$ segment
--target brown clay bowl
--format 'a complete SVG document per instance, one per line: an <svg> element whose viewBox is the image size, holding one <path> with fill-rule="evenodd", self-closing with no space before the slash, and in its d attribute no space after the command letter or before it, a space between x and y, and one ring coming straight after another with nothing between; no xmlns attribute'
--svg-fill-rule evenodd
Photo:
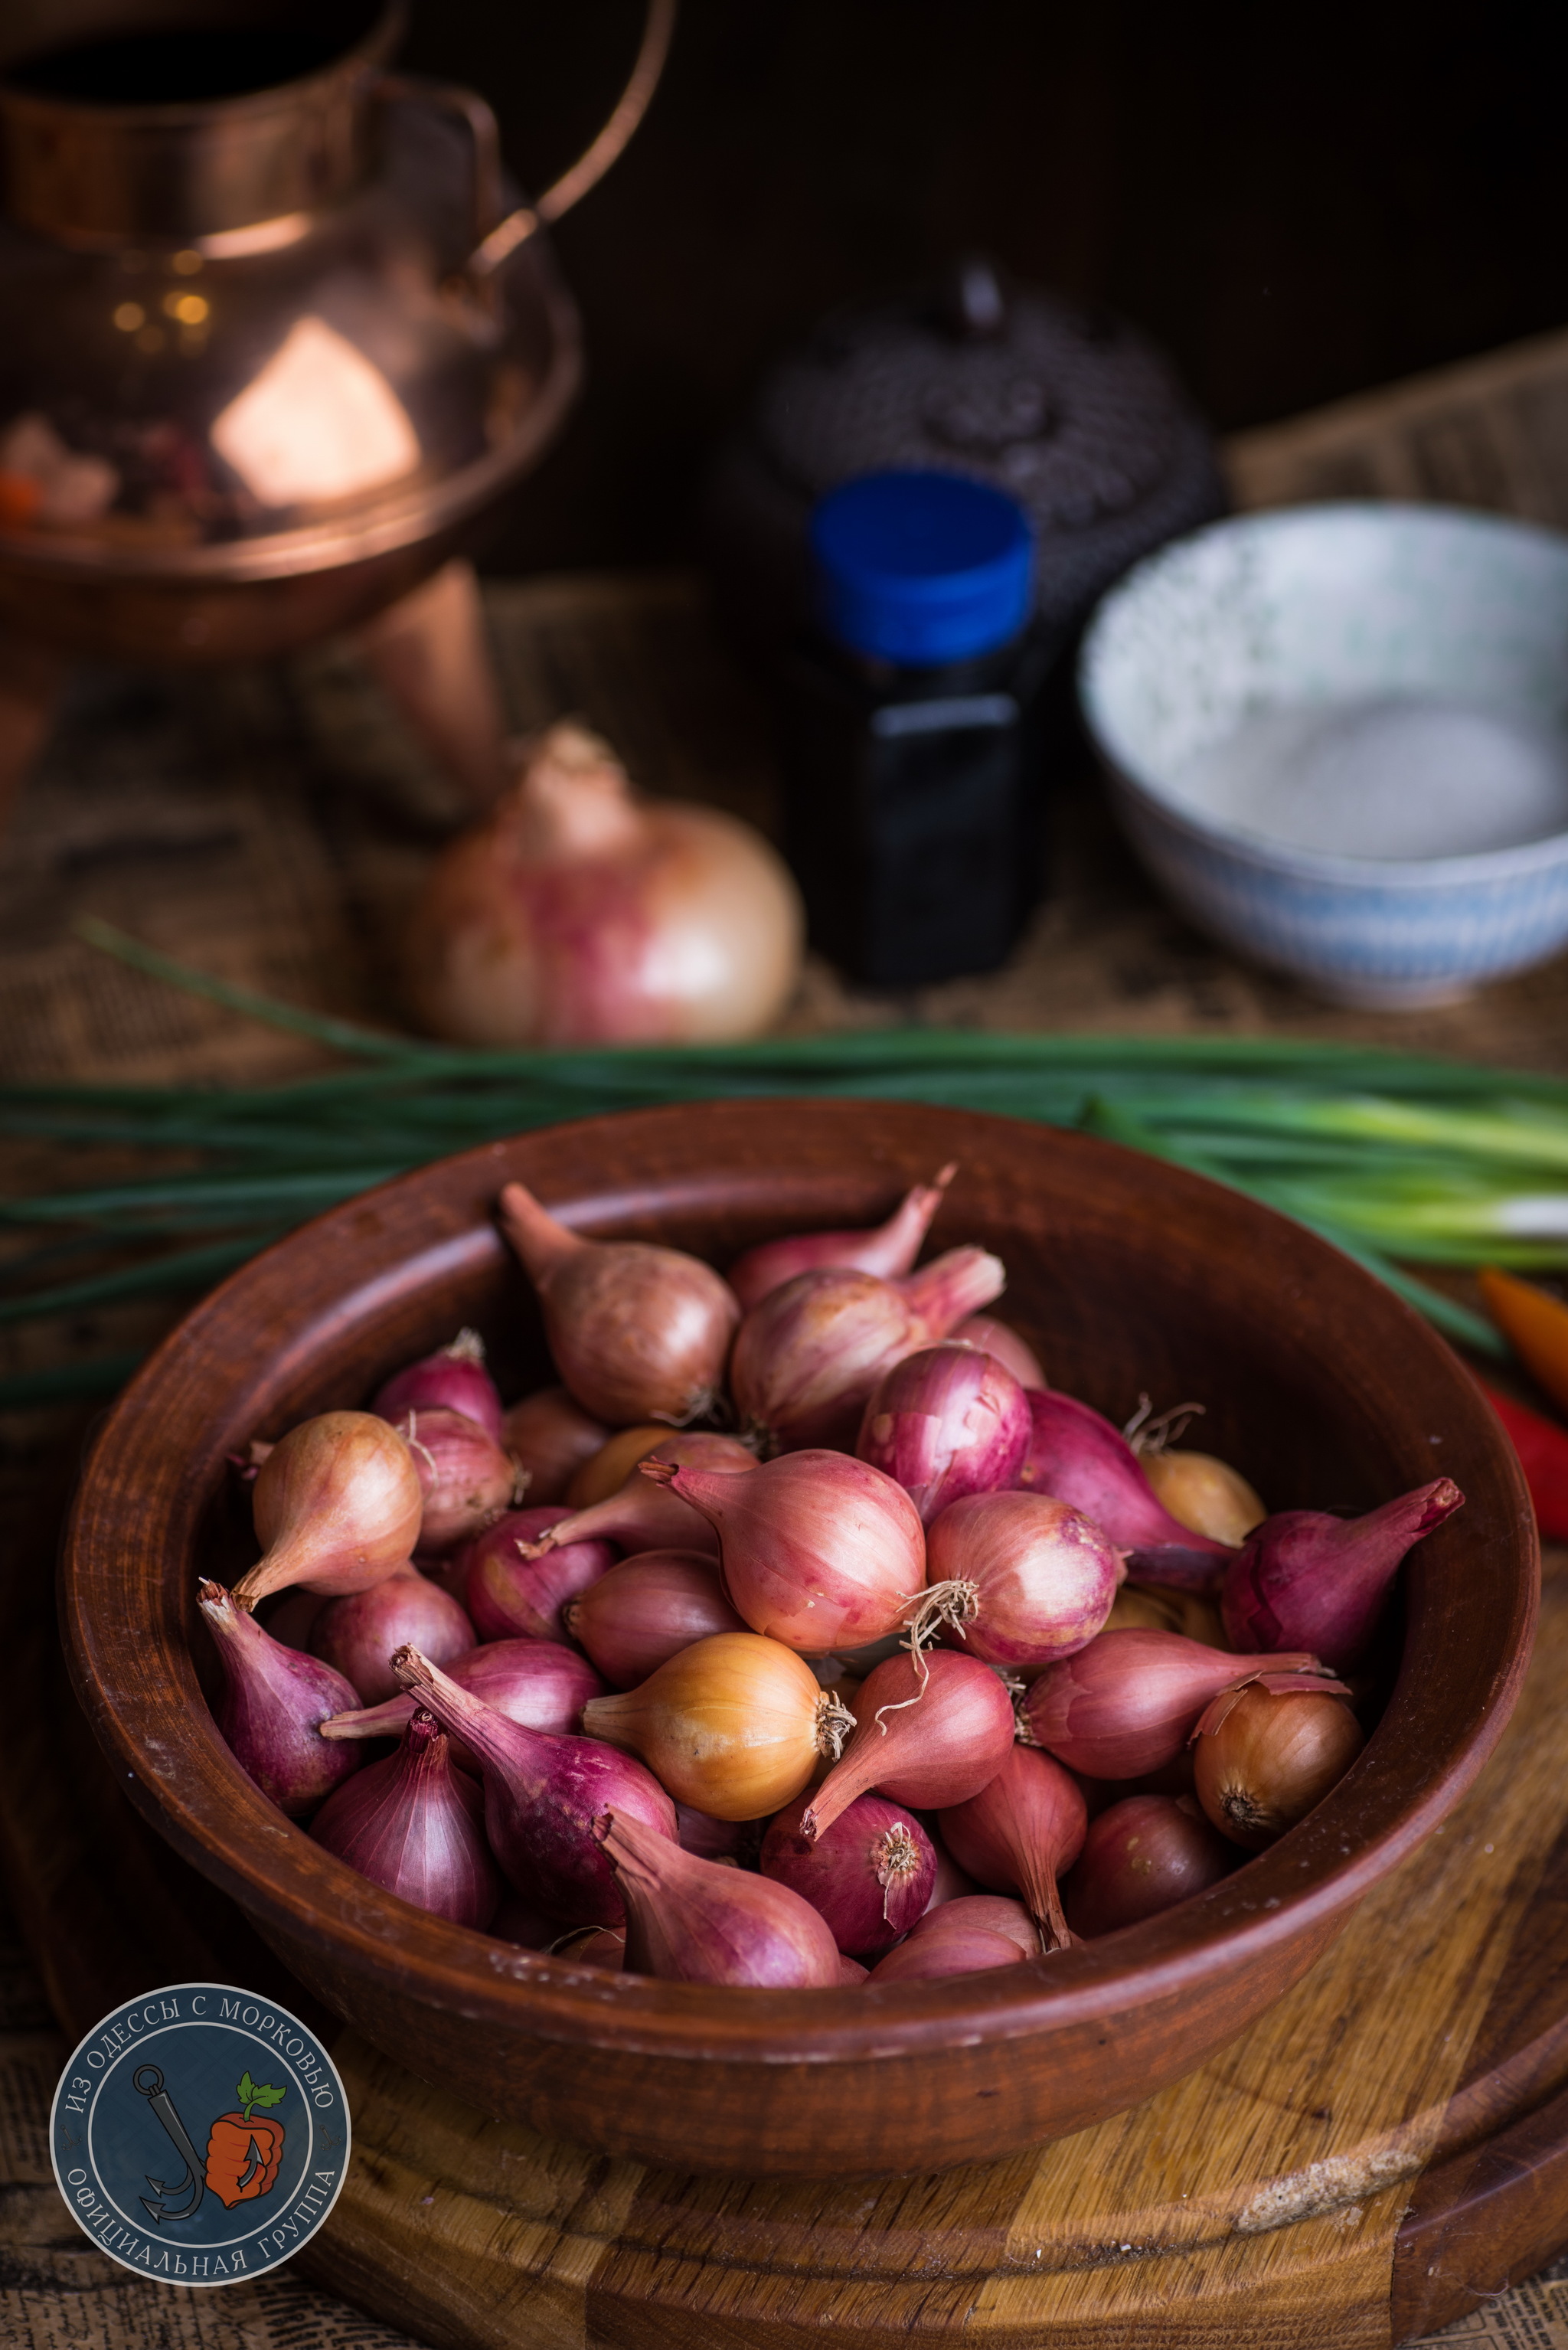
<svg viewBox="0 0 1568 2350"><path fill-rule="evenodd" d="M1343 1927L1355 1903L1430 1832L1473 1779L1508 1718L1529 1656L1539 1580L1532 1516L1515 1461L1479 1391L1449 1347L1392 1295L1312 1235L1227 1190L1105 1143L1000 1118L859 1103L753 1102L649 1110L535 1133L426 1168L333 1211L252 1262L196 1308L137 1378L109 1418L83 1478L64 1560L64 1627L78 1696L140 1810L178 1851L234 1899L304 1982L404 2065L490 2113L678 2169L816 2175L913 2171L998 2157L1120 2111L1210 2057L1294 1982ZM580 1230L672 1241L723 1263L764 1236L869 1222L950 1157L961 1162L934 1240L982 1242L1009 1265L1008 1313L1038 1347L1054 1380L1121 1420L1139 1398L1205 1400L1202 1443L1233 1461L1272 1504L1363 1508L1446 1471L1469 1495L1463 1513L1411 1554L1385 1714L1353 1771L1309 1819L1236 1876L1159 1918L1052 1959L944 1982L828 1992L723 1991L593 1973L440 1922L362 1881L275 1811L232 1762L203 1699L192 1596L198 1572L241 1564L225 1453L317 1410L361 1403L382 1376L471 1322L484 1330L506 1393L543 1381L547 1367L529 1293L491 1221L501 1182L516 1175Z"/></svg>

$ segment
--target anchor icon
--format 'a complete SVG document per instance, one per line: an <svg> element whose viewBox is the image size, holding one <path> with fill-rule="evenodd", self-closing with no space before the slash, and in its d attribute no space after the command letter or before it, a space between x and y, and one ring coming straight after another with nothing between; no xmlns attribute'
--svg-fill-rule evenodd
<svg viewBox="0 0 1568 2350"><path fill-rule="evenodd" d="M166 2088L163 2074L157 2065L149 2064L139 2067L132 2076L132 2085L147 2101L184 2163L184 2176L171 2183L147 2174L147 2181L157 2199L141 2197L142 2205L155 2223L161 2225L165 2218L180 2220L192 2215L204 2191L204 2166ZM184 2201L172 2199L183 2194Z"/></svg>

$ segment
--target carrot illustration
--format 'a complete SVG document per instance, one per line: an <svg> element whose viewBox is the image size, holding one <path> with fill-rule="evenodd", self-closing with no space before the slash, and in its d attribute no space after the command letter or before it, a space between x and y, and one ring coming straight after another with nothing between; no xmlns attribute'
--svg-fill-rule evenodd
<svg viewBox="0 0 1568 2350"><path fill-rule="evenodd" d="M206 2154L205 2182L227 2209L269 2192L278 2173L286 2134L283 2124L264 2115L254 2119L254 2108L277 2106L286 2095L286 2087L254 2084L247 2071L237 2087L238 2110L220 2116L212 2126Z"/></svg>

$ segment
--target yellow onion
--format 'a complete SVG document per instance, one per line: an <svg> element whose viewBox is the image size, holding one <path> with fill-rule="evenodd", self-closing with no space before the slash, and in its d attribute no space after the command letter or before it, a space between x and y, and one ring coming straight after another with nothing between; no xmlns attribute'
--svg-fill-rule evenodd
<svg viewBox="0 0 1568 2350"><path fill-rule="evenodd" d="M572 1511L585 1510L621 1490L635 1466L670 1435L668 1423L644 1422L607 1436L592 1452L585 1455L574 1470L563 1497Z"/></svg>
<svg viewBox="0 0 1568 2350"><path fill-rule="evenodd" d="M760 835L731 815L691 803L639 799L607 744L571 722L556 724L526 749L516 776L490 814L444 851L432 870L410 930L409 980L417 1007L434 1032L468 1044L502 1045L732 1040L757 1034L779 1015L795 986L804 932L800 899L785 866Z"/></svg>
<svg viewBox="0 0 1568 2350"><path fill-rule="evenodd" d="M1341 1683L1319 1681L1314 1685L1289 1673L1262 1673L1241 1688L1224 1691L1206 1709L1194 1731L1195 1792L1208 1818L1226 1837L1250 1850L1262 1850L1314 1809L1349 1768L1365 1742Z"/></svg>
<svg viewBox="0 0 1568 2350"><path fill-rule="evenodd" d="M615 1426L652 1419L681 1425L707 1411L719 1391L741 1307L732 1290L712 1267L682 1251L639 1242L594 1243L571 1231L548 1212L523 1184L514 1181L504 1189L500 1203L502 1225L537 1291L552 1356L570 1393L587 1410Z"/></svg>
<svg viewBox="0 0 1568 2350"><path fill-rule="evenodd" d="M1168 1586L1141 1586L1127 1581L1117 1591L1103 1630L1149 1629L1175 1632L1214 1649L1226 1650L1230 1646L1217 1605L1200 1594Z"/></svg>
<svg viewBox="0 0 1568 2350"><path fill-rule="evenodd" d="M680 1651L633 1691L591 1700L582 1711L585 1734L634 1752L648 1765L676 1801L722 1821L757 1820L784 1807L806 1789L820 1755L836 1755L841 1738L855 1720L818 1682L809 1665L783 1644L754 1633L716 1634Z"/></svg>
<svg viewBox="0 0 1568 2350"><path fill-rule="evenodd" d="M406 1565L419 1539L423 1509L421 1481L407 1442L388 1422L369 1413L343 1411L323 1414L299 1424L272 1448L258 1472L253 1491L253 1521L265 1555L234 1586L234 1598L249 1608L268 1593L296 1585L328 1597L365 1590Z"/></svg>
<svg viewBox="0 0 1568 2350"><path fill-rule="evenodd" d="M1173 1450L1142 1452L1140 1459L1149 1483L1160 1503L1183 1527L1231 1546L1239 1546L1267 1514L1265 1506L1248 1481L1224 1461L1201 1451Z"/></svg>

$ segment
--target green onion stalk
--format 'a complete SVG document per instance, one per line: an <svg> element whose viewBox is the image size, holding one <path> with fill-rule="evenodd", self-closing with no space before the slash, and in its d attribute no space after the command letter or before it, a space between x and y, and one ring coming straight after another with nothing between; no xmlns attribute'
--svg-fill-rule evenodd
<svg viewBox="0 0 1568 2350"><path fill-rule="evenodd" d="M13 1324L143 1298L194 1295L300 1222L377 1183L459 1149L583 1115L703 1099L804 1096L924 1102L1094 1132L1231 1184L1321 1234L1420 1309L1450 1337L1490 1356L1507 1352L1493 1326L1409 1267L1568 1267L1568 1080L1386 1050L1299 1040L1029 1035L907 1028L722 1045L506 1051L469 1049L394 1035L285 1003L209 976L91 920L82 935L143 972L335 1051L352 1066L277 1086L250 1088L62 1084L0 1087L0 1133L146 1155L147 1170L128 1180L0 1201L0 1223L18 1243L5 1257L0 1323ZM120 1355L0 1380L0 1409L114 1389L135 1358Z"/></svg>

